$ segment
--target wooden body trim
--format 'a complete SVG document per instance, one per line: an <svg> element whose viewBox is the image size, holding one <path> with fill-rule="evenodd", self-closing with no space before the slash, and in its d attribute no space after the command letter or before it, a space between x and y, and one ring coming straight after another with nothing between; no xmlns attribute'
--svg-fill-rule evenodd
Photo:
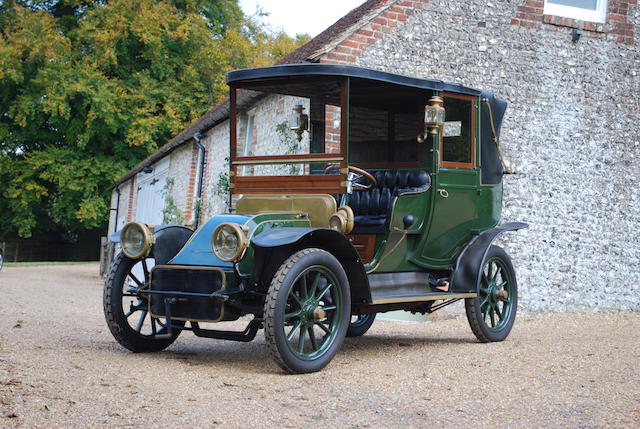
<svg viewBox="0 0 640 429"><path fill-rule="evenodd" d="M235 194L250 194L254 193L267 194L308 193L314 194L321 193L331 194L344 192L343 181L343 175L307 175L303 176L265 176L233 177L233 183L232 192Z"/></svg>

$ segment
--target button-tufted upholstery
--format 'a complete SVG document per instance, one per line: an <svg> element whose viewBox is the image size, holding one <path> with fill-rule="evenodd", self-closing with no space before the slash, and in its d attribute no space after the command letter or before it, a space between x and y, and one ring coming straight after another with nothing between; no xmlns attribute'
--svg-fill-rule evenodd
<svg viewBox="0 0 640 429"><path fill-rule="evenodd" d="M377 186L367 191L354 191L349 198L349 206L353 209L355 217L355 224L354 233L383 233L386 228L386 223L391 211L394 200L397 196L410 192L420 192L428 189L430 185L430 176L423 170L381 170L375 171L367 170L377 179Z"/></svg>

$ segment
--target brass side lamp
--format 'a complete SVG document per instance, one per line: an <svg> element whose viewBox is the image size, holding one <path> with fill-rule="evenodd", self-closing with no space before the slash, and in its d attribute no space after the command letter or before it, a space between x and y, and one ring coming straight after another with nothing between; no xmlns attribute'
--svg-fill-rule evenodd
<svg viewBox="0 0 640 429"><path fill-rule="evenodd" d="M290 129L297 134L297 139L299 142L302 140L304 131L308 131L309 123L309 118L307 114L303 113L305 109L302 105L296 105L293 109L294 114L291 116L290 123Z"/></svg>
<svg viewBox="0 0 640 429"><path fill-rule="evenodd" d="M433 135L437 134L437 130L443 126L445 122L445 109L443 106L443 99L438 96L432 96L429 100L429 104L425 106L424 125L424 131L416 137L419 143L423 143L426 139L426 133Z"/></svg>
<svg viewBox="0 0 640 429"><path fill-rule="evenodd" d="M425 106L425 115L424 120L425 124L425 128L429 130L429 134L436 134L438 129L444 125L445 119L445 109L443 106L443 99L438 96L432 96L429 101L429 105Z"/></svg>

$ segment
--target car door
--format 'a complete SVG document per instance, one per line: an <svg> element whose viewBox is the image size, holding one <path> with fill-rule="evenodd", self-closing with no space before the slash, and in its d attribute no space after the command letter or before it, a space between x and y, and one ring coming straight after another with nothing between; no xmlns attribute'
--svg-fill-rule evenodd
<svg viewBox="0 0 640 429"><path fill-rule="evenodd" d="M478 104L477 97L461 94L442 93L446 113L444 127L439 131L438 147L433 151L437 162L433 177L433 207L429 229L422 241L421 259L432 266L445 268L453 263L458 253L471 237L477 217L477 208L479 184L479 175L477 147L477 114Z"/></svg>

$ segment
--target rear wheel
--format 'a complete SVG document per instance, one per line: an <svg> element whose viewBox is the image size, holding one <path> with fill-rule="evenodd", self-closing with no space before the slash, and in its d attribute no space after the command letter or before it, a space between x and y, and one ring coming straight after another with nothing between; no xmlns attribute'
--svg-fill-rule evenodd
<svg viewBox="0 0 640 429"><path fill-rule="evenodd" d="M162 350L172 344L178 336L184 323L183 321L172 321L172 335L168 338L156 338L167 333L168 329L166 319L153 318L149 312L148 297L138 291L149 287L150 278L149 273L154 258L147 258L140 260L130 259L120 253L114 260L105 283L103 298L103 306L106 322L114 338L124 347L134 352L153 352Z"/></svg>
<svg viewBox="0 0 640 429"><path fill-rule="evenodd" d="M485 258L484 264L479 281L478 296L474 298L465 299L466 314L471 328L476 337L482 342L495 342L504 340L509 334L515 321L517 306L517 288L516 275L511 260L504 250L497 246L491 246Z"/></svg>
<svg viewBox="0 0 640 429"><path fill-rule="evenodd" d="M276 273L271 283L265 303L264 311L265 319L265 336L268 347L277 364L290 373L306 373L319 371L329 363L342 345L350 319L350 292L347 276L342 266L334 256L322 249L305 249L294 254L283 263Z"/></svg>
<svg viewBox="0 0 640 429"><path fill-rule="evenodd" d="M372 325L376 317L376 314L355 314L351 316L351 320L346 334L347 337L358 337L364 335L369 329Z"/></svg>

